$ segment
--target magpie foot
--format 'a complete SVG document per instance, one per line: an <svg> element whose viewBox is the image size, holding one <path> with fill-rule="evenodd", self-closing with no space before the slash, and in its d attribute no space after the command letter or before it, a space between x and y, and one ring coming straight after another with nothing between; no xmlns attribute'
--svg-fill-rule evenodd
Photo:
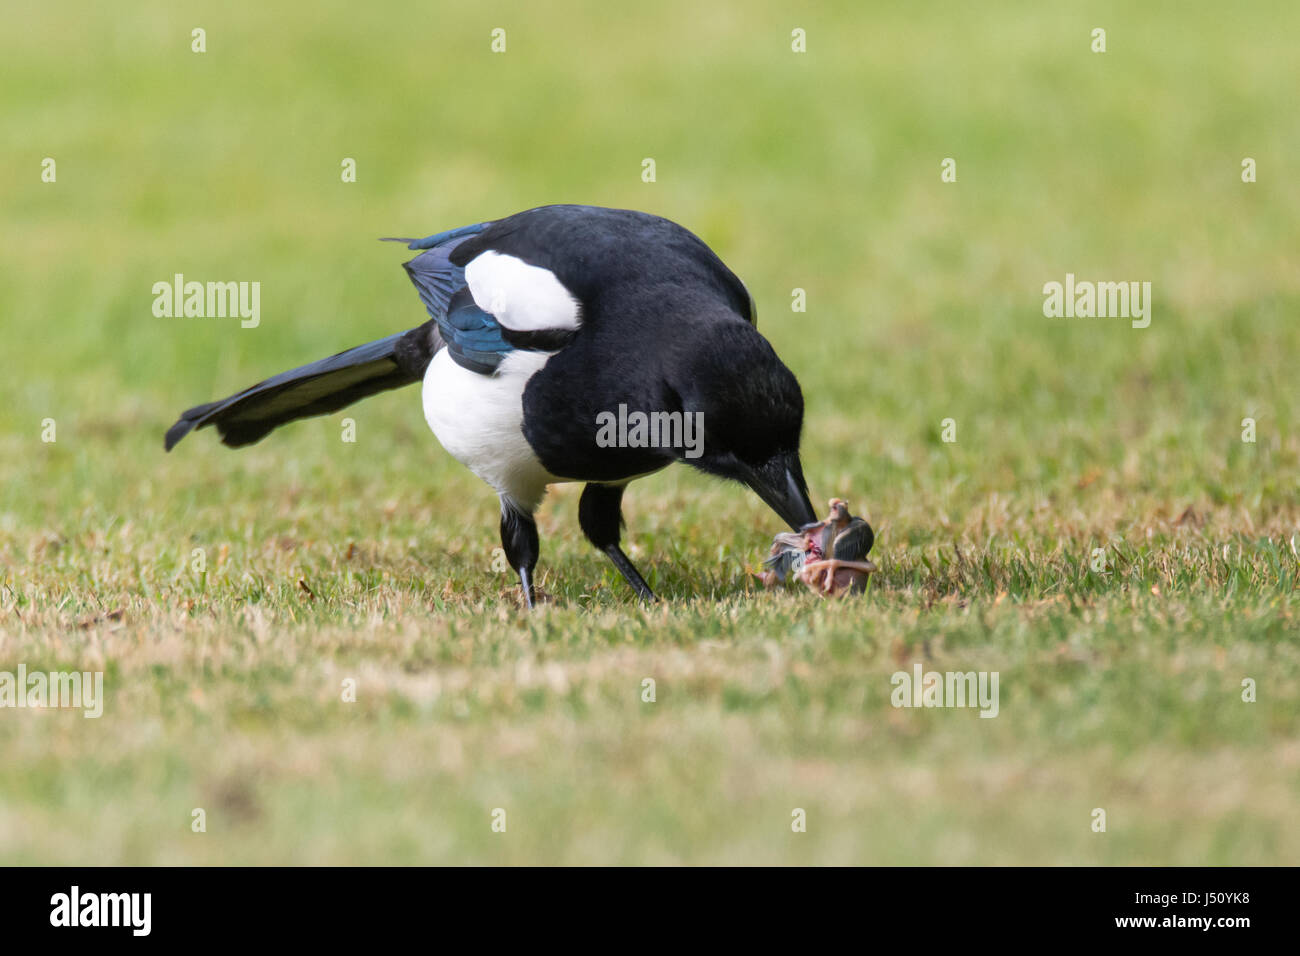
<svg viewBox="0 0 1300 956"><path fill-rule="evenodd" d="M608 545L603 549L614 565L637 593L639 598L649 603L657 603L658 599L638 571L618 545Z"/></svg>
<svg viewBox="0 0 1300 956"><path fill-rule="evenodd" d="M535 606L534 593L529 571L525 568L519 568L519 574L522 596L525 605L528 610L533 610Z"/></svg>
<svg viewBox="0 0 1300 956"><path fill-rule="evenodd" d="M532 579L539 553L539 541L536 526L531 514L526 513L502 496L501 524L500 528L502 545L509 563L516 571L519 577L524 605L531 611L535 605L535 591Z"/></svg>
<svg viewBox="0 0 1300 956"><path fill-rule="evenodd" d="M658 600L643 578L619 546L622 525L621 502L625 486L590 483L585 487L579 503L579 523L585 534L592 543L607 555L616 568L643 601L654 602Z"/></svg>

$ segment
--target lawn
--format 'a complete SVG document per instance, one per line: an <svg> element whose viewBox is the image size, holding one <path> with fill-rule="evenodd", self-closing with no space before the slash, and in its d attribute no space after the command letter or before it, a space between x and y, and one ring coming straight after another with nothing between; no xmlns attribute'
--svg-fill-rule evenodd
<svg viewBox="0 0 1300 956"><path fill-rule="evenodd" d="M889 3L433 4L79 3L18 2L0 38L0 310L8 372L0 380L0 669L103 671L104 712L0 708L0 863L1300 864L1300 322L1295 40L1300 8L1290 3ZM640 208L697 232L749 285L763 332L802 382L807 408L802 455L816 505L839 494L875 525L877 574L863 597L824 602L803 591L765 592L752 577L781 522L750 493L679 466L634 483L626 499L629 551L663 601L645 608L577 529L577 487L557 487L540 514L542 608L526 614L499 563L496 497L436 445L414 389L395 391L232 452L203 430L164 455L161 436L179 412L296 365L423 322L422 306L399 265L410 253L377 237L426 234L552 201ZM261 282L260 319L156 317L152 286L179 273L190 279ZM1151 320L1045 317L1044 284L1079 280L1151 282ZM1000 710L893 707L893 674L923 670L999 673Z"/></svg>

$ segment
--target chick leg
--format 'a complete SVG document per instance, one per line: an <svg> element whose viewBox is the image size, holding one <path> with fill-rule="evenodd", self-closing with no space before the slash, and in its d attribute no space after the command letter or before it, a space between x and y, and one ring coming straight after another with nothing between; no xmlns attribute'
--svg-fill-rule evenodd
<svg viewBox="0 0 1300 956"><path fill-rule="evenodd" d="M822 590L827 593L831 592L835 584L836 575L840 570L849 569L869 573L876 571L876 566L869 561L852 561L832 558L807 563L803 570L806 582L812 588L814 580L820 585Z"/></svg>

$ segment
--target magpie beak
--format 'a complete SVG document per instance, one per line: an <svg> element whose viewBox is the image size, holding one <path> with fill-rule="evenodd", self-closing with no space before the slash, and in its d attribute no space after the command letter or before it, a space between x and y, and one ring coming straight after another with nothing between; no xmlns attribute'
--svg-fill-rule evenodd
<svg viewBox="0 0 1300 956"><path fill-rule="evenodd" d="M757 468L744 465L742 480L795 532L818 520L811 504L798 455L791 453L776 456Z"/></svg>

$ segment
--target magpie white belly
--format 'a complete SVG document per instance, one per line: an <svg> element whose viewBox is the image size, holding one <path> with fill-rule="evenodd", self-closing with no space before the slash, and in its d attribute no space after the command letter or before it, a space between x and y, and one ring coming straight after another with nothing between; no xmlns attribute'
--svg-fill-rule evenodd
<svg viewBox="0 0 1300 956"><path fill-rule="evenodd" d="M526 513L535 511L545 494L548 484L571 480L554 475L543 466L524 436L522 395L527 382L551 357L550 353L520 350L506 355L494 375L483 375L461 367L444 348L436 354L427 369L422 388L423 409L429 426L446 451Z"/></svg>

